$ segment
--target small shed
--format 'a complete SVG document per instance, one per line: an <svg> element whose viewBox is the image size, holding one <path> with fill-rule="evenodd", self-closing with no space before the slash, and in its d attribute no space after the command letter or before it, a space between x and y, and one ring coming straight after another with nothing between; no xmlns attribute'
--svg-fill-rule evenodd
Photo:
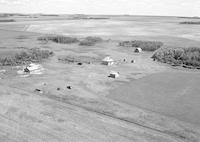
<svg viewBox="0 0 200 142"><path fill-rule="evenodd" d="M105 65L106 65L110 66L114 64L114 60L108 56L109 57L105 57L102 61L102 64Z"/></svg>
<svg viewBox="0 0 200 142"><path fill-rule="evenodd" d="M109 76L108 77L114 78L118 78L119 76L119 72L111 71Z"/></svg>
<svg viewBox="0 0 200 142"><path fill-rule="evenodd" d="M142 52L142 49L140 48L136 48L134 52L138 53Z"/></svg>

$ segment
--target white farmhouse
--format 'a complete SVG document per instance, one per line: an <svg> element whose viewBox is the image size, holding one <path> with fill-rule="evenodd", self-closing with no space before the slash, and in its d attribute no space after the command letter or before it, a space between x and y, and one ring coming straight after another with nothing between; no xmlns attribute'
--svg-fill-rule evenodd
<svg viewBox="0 0 200 142"><path fill-rule="evenodd" d="M114 64L114 60L108 56L109 57L105 57L102 61L102 64L105 65L106 65L110 66Z"/></svg>

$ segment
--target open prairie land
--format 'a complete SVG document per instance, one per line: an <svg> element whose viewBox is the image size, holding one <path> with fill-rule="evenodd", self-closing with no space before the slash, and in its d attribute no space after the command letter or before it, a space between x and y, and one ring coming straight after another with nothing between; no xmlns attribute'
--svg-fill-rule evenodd
<svg viewBox="0 0 200 142"><path fill-rule="evenodd" d="M175 66L153 61L152 56L156 51L152 52L145 51L140 53L135 53L134 48L119 46L120 41L140 40L141 41L159 41L163 43L163 47L200 47L200 26L179 24L186 19L175 17L120 16L100 16L89 18L73 16L74 15L45 16L37 15L31 16L26 15L22 16L14 16L9 18L16 20L11 22L0 22L0 29L0 105L0 141L5 142L64 142L68 141L73 142L119 142L200 142L200 114L199 105L200 99L199 95L200 73L198 69L189 69L179 66ZM31 61L40 64L41 70L38 74L24 73L20 73ZM102 65L101 60L108 56L114 60L114 64L111 66ZM115 79L108 77L111 71L119 72L119 77ZM46 56L47 52L51 56Z"/></svg>

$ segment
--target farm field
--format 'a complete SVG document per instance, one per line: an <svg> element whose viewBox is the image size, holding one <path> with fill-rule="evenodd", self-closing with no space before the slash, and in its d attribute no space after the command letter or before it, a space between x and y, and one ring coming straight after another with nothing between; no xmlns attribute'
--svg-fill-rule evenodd
<svg viewBox="0 0 200 142"><path fill-rule="evenodd" d="M108 142L112 141L127 142L183 142L196 142L200 141L200 116L199 103L200 99L199 95L200 73L198 69L189 69L178 66L173 66L155 61L151 58L155 51L151 52L145 51L136 54L133 47L118 46L120 41L131 41L135 40L144 41L159 41L163 43L163 47L199 47L200 43L200 25L185 25L183 24L178 24L186 19L175 17L122 16L105 16L99 19L91 18L74 18L73 15L61 15L59 16L37 16L35 19L28 16L19 16L9 17L15 20L14 22L1 22L0 25L0 95L0 141L5 142L46 142L62 142L69 141L75 142L79 141L88 142ZM40 69L39 72L30 74L31 72L24 73L24 68L32 62L39 65ZM101 63L104 58L109 56L114 62L112 66L106 66ZM119 73L119 78L108 77L112 71ZM98 18L103 16L99 15Z"/></svg>
<svg viewBox="0 0 200 142"><path fill-rule="evenodd" d="M166 71L167 72L156 73L137 80L131 78L129 83L124 83L127 85L120 85L125 82L119 82L120 88L114 89L111 92L112 95L109 97L119 101L143 108L173 117L198 125L200 124L199 119L200 121L199 110L199 94L200 88L196 85L200 83L199 78L199 72L181 71L175 71L170 72Z"/></svg>

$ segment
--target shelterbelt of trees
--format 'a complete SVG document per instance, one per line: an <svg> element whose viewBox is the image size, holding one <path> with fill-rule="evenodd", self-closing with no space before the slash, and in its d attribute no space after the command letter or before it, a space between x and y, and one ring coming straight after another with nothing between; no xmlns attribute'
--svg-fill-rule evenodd
<svg viewBox="0 0 200 142"><path fill-rule="evenodd" d="M180 22L180 24L187 24L196 25L200 25L200 21L183 21L185 22Z"/></svg>
<svg viewBox="0 0 200 142"><path fill-rule="evenodd" d="M20 51L12 55L8 55L3 57L0 57L0 65L3 66L12 66L28 64L32 62L42 62L43 60L48 58L53 55L53 52L52 52L48 50L43 50L35 48L33 49L32 49Z"/></svg>
<svg viewBox="0 0 200 142"><path fill-rule="evenodd" d="M130 47L138 47L142 49L144 51L154 51L158 49L163 46L163 43L159 41L149 41L137 40L133 40L131 41L123 41L119 43L119 46Z"/></svg>
<svg viewBox="0 0 200 142"><path fill-rule="evenodd" d="M174 65L181 65L185 67L192 67L200 69L200 48L196 47L179 48L177 47L164 47L159 49L154 53L152 57L153 59L164 63L168 63Z"/></svg>

